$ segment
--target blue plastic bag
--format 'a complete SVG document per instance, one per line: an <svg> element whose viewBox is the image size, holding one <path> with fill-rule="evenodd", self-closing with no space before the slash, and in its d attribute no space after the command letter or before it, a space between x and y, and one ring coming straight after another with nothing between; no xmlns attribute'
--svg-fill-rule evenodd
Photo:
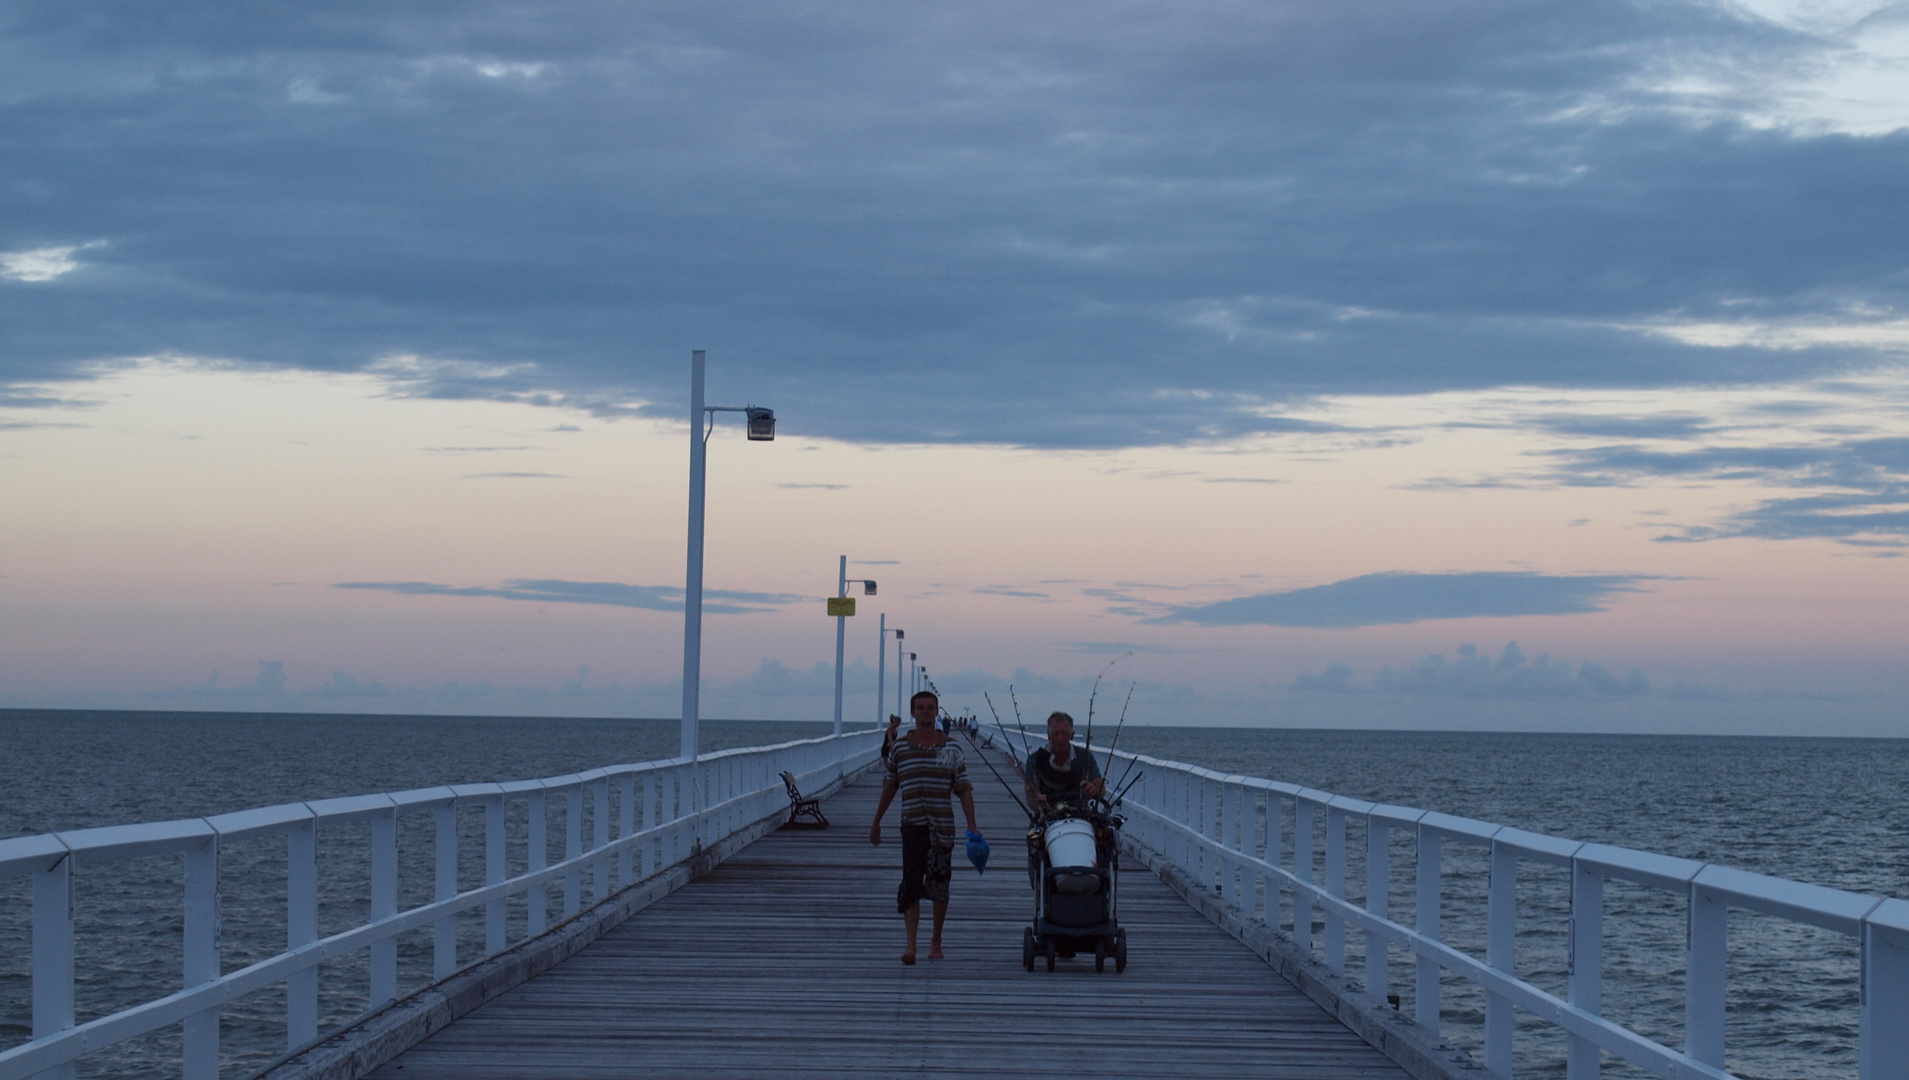
<svg viewBox="0 0 1909 1080"><path fill-rule="evenodd" d="M966 855L979 873L984 873L990 850L989 844L981 834L975 831L969 830L966 834Z"/></svg>

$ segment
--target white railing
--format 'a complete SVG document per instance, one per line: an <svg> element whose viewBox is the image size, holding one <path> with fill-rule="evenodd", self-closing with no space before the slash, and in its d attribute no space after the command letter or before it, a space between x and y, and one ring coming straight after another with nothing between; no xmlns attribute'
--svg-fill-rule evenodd
<svg viewBox="0 0 1909 1080"><path fill-rule="evenodd" d="M1389 993L1388 945L1414 956L1414 1022L1435 1038L1440 1030L1440 971L1456 973L1485 993L1483 1045L1486 1070L1507 1078L1512 1075L1514 1012L1519 1009L1561 1028L1568 1037L1566 1065L1568 1080L1596 1080L1603 1050L1663 1077L1731 1080L1724 1068L1727 911L1740 908L1849 935L1860 946L1859 1069L1861 1080L1909 1078L1909 903L1816 886L1716 865L1598 844L1567 840L1446 814L1367 802L1299 786L1116 752L1115 778L1132 768L1137 777L1123 804L1128 833L1247 916L1280 928L1281 893L1291 896L1291 936L1300 949L1345 977L1348 930L1365 934L1364 984L1381 1001ZM1602 1017L1604 883L1626 881L1681 897L1686 906L1684 1045L1680 1051ZM1518 917L1517 872L1521 860L1560 866L1571 875L1566 997L1560 997L1515 975ZM1441 848L1446 843L1477 845L1489 855L1483 960L1440 940ZM1410 830L1417 843L1415 917L1411 927L1390 918L1389 840L1393 829ZM1347 822L1363 823L1365 886L1362 906L1347 900ZM1291 812L1293 865L1283 865L1284 824ZM1322 908L1324 941L1314 949L1314 907ZM1323 868L1318 863L1318 819L1324 822Z"/></svg>
<svg viewBox="0 0 1909 1080"><path fill-rule="evenodd" d="M614 766L543 780L473 784L295 803L189 820L100 828L0 840L0 879L31 874L32 1039L0 1051L0 1079L70 1077L82 1056L173 1025L183 1025L183 1076L190 1080L216 1080L220 1066L220 1007L256 991L284 983L287 1048L295 1051L320 1039L319 964L369 950L369 1003L374 1010L395 1000L398 990L398 935L429 929L434 980L459 971L457 917L462 912L483 908L485 959L509 948L506 901L525 896L524 938L547 931L551 887L561 882L562 919L582 911L587 875L593 903L649 877L788 806L780 773L790 771L807 792L875 760L881 733L862 732L717 753L700 758ZM183 989L79 1024L75 1015L75 871L92 865L175 854L183 859ZM285 951L229 972L221 971L221 846L278 835L286 842ZM369 822L369 921L320 937L318 833L328 826ZM400 910L399 817L427 813L434 816L435 899ZM460 891L458 807L481 807L483 886ZM525 872L506 878L506 804L521 804L528 838ZM548 821L553 799L564 814L564 858L550 863ZM591 802L587 845L585 801Z"/></svg>

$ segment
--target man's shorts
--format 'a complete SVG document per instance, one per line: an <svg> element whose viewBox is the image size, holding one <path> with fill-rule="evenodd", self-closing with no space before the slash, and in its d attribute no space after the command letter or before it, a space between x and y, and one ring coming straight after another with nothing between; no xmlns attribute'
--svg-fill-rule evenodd
<svg viewBox="0 0 1909 1080"><path fill-rule="evenodd" d="M901 823L903 865L901 882L898 892L898 911L904 913L925 898L933 902L946 902L949 897L949 885L952 875L952 847L943 847L935 843L931 825Z"/></svg>

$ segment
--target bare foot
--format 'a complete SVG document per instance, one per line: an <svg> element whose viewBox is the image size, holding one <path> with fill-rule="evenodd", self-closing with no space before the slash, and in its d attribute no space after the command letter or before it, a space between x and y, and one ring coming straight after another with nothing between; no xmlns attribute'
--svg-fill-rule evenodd
<svg viewBox="0 0 1909 1080"><path fill-rule="evenodd" d="M945 958L942 950L939 945L933 945L930 950L928 956L929 960L940 960Z"/></svg>
<svg viewBox="0 0 1909 1080"><path fill-rule="evenodd" d="M914 965L916 962L916 953L912 951L901 953L900 960L903 965Z"/></svg>

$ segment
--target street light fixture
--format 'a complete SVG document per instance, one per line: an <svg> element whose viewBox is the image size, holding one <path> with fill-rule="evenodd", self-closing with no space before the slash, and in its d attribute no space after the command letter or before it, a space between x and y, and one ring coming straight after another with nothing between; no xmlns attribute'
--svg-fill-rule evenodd
<svg viewBox="0 0 1909 1080"><path fill-rule="evenodd" d="M713 430L716 412L740 412L746 414L749 441L773 441L775 417L771 409L751 405L742 407L705 407L705 350L693 350L691 364L690 445L690 469L681 741L681 757L692 760L697 757L700 677L700 659L705 511L706 443Z"/></svg>
<svg viewBox="0 0 1909 1080"><path fill-rule="evenodd" d="M773 441L775 436L775 417L771 409L749 406L743 409L747 417L747 440L752 441ZM738 411L736 410L710 410L714 411Z"/></svg>
<svg viewBox="0 0 1909 1080"><path fill-rule="evenodd" d="M835 698L833 734L839 736L842 730L845 634L845 618L854 614L854 601L848 597L848 587L851 582L846 577L846 554L840 557L837 598L829 603L830 614L837 618L837 644L835 670ZM873 580L857 579L868 596L875 596L877 583ZM753 414L751 421L753 427L754 421Z"/></svg>

